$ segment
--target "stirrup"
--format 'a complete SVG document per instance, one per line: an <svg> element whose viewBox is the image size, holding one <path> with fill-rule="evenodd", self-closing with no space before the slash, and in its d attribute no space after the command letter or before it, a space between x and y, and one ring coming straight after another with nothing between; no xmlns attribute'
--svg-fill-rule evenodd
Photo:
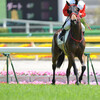
<svg viewBox="0 0 100 100"><path fill-rule="evenodd" d="M61 33L59 34L59 38L62 42L63 39L64 34L65 35L66 30L64 28Z"/></svg>
<svg viewBox="0 0 100 100"><path fill-rule="evenodd" d="M61 38L60 36L60 40L63 41L63 35Z"/></svg>
<svg viewBox="0 0 100 100"><path fill-rule="evenodd" d="M59 35L59 39L63 36L62 33L62 31Z"/></svg>

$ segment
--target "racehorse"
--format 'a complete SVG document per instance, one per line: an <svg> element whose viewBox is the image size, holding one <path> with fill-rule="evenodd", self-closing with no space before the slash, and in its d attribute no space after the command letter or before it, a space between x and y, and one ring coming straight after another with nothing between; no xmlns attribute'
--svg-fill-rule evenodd
<svg viewBox="0 0 100 100"><path fill-rule="evenodd" d="M68 4L69 6L69 11L68 11L69 13L71 22L70 29L68 36L68 38L65 43L64 46L64 50L63 50L60 48L59 47L57 43L57 37L59 33L60 32L56 32L53 37L52 46L52 63L53 75L52 84L55 84L55 74L56 68L60 68L64 60L66 54L68 58L68 67L66 71L67 80L67 84L69 84L69 80L70 70L72 66L73 66L75 77L76 75L76 84L79 85L79 82L80 84L83 77L83 74L86 68L86 65L85 67L83 59L85 47L85 41L84 36L82 32L81 21L80 22L79 10L77 6L76 5L72 5ZM75 57L77 57L80 61L82 65L81 69L82 71L78 79L78 72L75 62Z"/></svg>

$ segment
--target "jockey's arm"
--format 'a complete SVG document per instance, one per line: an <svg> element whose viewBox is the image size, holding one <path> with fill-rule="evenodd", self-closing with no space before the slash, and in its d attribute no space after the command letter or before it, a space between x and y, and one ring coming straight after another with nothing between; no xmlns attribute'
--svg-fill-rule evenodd
<svg viewBox="0 0 100 100"><path fill-rule="evenodd" d="M83 9L78 12L81 14L79 14L81 17L82 18L86 16L85 9L85 5L84 5Z"/></svg>
<svg viewBox="0 0 100 100"><path fill-rule="evenodd" d="M69 16L68 12L66 11L69 9L69 5L68 7L67 3L63 9L63 12L64 16Z"/></svg>
<svg viewBox="0 0 100 100"><path fill-rule="evenodd" d="M77 7L81 10L79 11L81 18L86 16L85 9L85 3L83 1L79 1Z"/></svg>

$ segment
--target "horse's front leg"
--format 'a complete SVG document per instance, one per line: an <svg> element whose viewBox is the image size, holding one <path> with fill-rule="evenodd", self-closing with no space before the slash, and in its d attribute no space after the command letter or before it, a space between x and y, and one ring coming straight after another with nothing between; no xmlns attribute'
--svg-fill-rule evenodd
<svg viewBox="0 0 100 100"><path fill-rule="evenodd" d="M74 73L76 77L76 84L79 85L78 72L78 71L76 67L75 61L76 60L72 59L72 64L74 71Z"/></svg>
<svg viewBox="0 0 100 100"><path fill-rule="evenodd" d="M72 66L70 59L68 59L69 63L68 62L68 67L66 71L67 80L67 84L69 84L69 80L70 70Z"/></svg>
<svg viewBox="0 0 100 100"><path fill-rule="evenodd" d="M82 70L81 74L79 78L79 79L80 84L83 77L83 73L85 72L86 68L85 64L84 64L82 56L78 57L82 65Z"/></svg>
<svg viewBox="0 0 100 100"><path fill-rule="evenodd" d="M76 84L79 85L78 74L78 70L77 70L75 62L73 53L72 52L68 54L68 57L69 63L66 76L67 76L67 84L69 84L69 78L71 66L73 66L75 77L76 75Z"/></svg>

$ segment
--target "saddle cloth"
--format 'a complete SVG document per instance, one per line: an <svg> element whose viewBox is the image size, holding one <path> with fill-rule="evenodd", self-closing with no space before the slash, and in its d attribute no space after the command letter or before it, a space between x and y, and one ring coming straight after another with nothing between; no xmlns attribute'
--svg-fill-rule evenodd
<svg viewBox="0 0 100 100"><path fill-rule="evenodd" d="M60 40L59 38L60 32L58 34L57 39L57 43L58 47L62 50L64 50L64 45L67 40L69 34L69 30L67 31L66 31L65 35L61 37L64 39Z"/></svg>

